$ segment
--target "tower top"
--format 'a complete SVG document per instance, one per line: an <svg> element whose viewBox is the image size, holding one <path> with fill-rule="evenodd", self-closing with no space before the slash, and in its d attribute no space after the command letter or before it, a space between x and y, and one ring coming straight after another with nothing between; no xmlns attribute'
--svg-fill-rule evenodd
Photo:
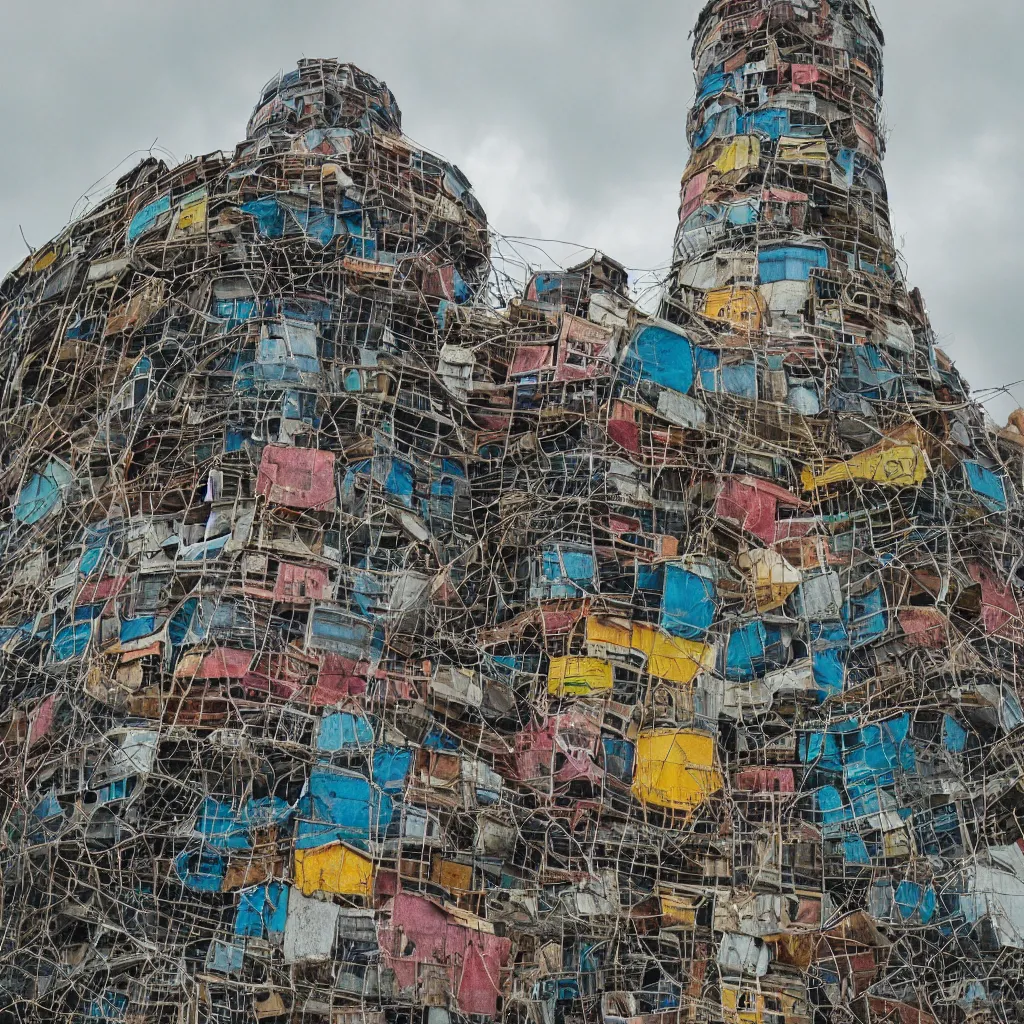
<svg viewBox="0 0 1024 1024"><path fill-rule="evenodd" d="M265 86L247 127L247 139L253 139L274 132L290 134L316 129L350 129L367 131L372 127L390 134L402 134L402 114L395 97L386 84L352 64L329 58L301 59L295 70L277 75Z"/></svg>
<svg viewBox="0 0 1024 1024"><path fill-rule="evenodd" d="M683 178L673 280L666 315L683 321L695 316L719 333L743 335L745 342L762 351L770 338L808 331L887 339L898 333L903 348L928 325L906 289L892 235L882 163L885 145L882 109L884 37L869 0L713 0L702 9L694 33L693 56L697 87L686 127L692 154Z"/></svg>

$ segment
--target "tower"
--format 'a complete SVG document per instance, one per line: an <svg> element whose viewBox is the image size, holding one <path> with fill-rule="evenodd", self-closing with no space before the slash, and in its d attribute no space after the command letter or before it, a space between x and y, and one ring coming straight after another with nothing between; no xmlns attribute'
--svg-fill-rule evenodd
<svg viewBox="0 0 1024 1024"><path fill-rule="evenodd" d="M348 63L311 59L268 83L234 154L214 153L172 168L149 158L123 177L97 205L3 281L3 519L0 531L4 924L0 1006L8 1019L203 1021L372 1018L417 981L408 941L431 963L430 938L494 975L454 991L464 1013L493 1014L510 941L447 917L440 905L399 890L399 863L415 863L429 885L442 827L436 800L404 801L402 792L448 749L422 704L433 655L418 638L456 628L477 544L459 425L447 412L474 365L473 346L460 343L497 319L474 302L489 272L486 217L457 168L403 138L398 103L385 85ZM392 943L398 970L380 961L375 904L397 902ZM486 794L501 781L485 764L469 758L465 785Z"/></svg>
<svg viewBox="0 0 1024 1024"><path fill-rule="evenodd" d="M721 640L717 752L728 766L730 893L715 896L720 1007L727 1021L852 1014L860 1019L957 1019L972 1012L1011 1017L1024 914L1018 793L975 781L1001 775L1020 780L1019 727L1021 438L1017 413L1004 431L992 425L936 342L920 292L909 290L892 238L884 174L882 31L867 0L723 1L705 5L694 32L696 95L687 125L692 154L683 179L673 270L661 312L684 340L664 338L652 349L648 408L682 407L700 439L688 462L692 482L708 502L711 546L746 578L743 607L717 562L715 627ZM665 398L669 367L687 400Z"/></svg>

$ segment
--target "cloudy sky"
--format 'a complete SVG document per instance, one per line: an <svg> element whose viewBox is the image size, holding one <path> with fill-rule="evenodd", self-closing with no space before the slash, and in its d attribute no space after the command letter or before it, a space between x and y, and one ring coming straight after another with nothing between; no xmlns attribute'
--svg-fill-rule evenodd
<svg viewBox="0 0 1024 1024"><path fill-rule="evenodd" d="M337 56L384 78L399 98L408 135L457 163L470 176L494 226L509 237L558 239L601 249L639 271L665 267L671 250L679 178L686 161L685 114L693 93L688 34L703 0L296 0L57 0L44 5L3 0L4 59L0 66L0 116L7 128L0 174L0 265L10 267L40 245L64 226L82 195L126 160L122 171L151 146L173 160L235 145L264 82L302 56ZM1024 291L1024 204L1024 157L1014 69L1024 24L1021 0L875 0L887 38L886 107L891 134L886 168L896 233L906 257L910 281L922 287L938 335L976 390L1024 379L1024 345L1018 341L1017 301ZM987 403L1000 418L1024 399L1023 384ZM541 263L544 245L520 241L519 251Z"/></svg>

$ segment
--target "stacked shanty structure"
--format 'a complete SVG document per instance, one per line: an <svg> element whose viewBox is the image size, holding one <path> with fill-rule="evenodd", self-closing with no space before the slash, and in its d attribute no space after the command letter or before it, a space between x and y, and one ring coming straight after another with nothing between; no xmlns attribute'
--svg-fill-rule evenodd
<svg viewBox="0 0 1024 1024"><path fill-rule="evenodd" d="M699 18L694 46L697 82L673 271L657 318L631 305L626 269L607 256L532 274L520 299L494 309L486 218L460 171L405 139L396 101L384 85L350 65L310 60L267 86L239 148L170 168L148 160L1 285L3 442L0 452L0 787L3 803L0 1005L10 1021L207 1022L625 1024L820 1024L842 1019L903 1024L1016 1019L1024 950L1021 707L1024 421L996 430L935 342L921 296L908 290L892 240L881 161L882 34L866 0L712 0Z"/></svg>

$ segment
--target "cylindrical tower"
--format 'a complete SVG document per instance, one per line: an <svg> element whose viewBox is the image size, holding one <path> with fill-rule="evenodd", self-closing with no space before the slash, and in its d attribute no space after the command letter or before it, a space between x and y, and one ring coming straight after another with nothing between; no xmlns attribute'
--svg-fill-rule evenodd
<svg viewBox="0 0 1024 1024"><path fill-rule="evenodd" d="M726 647L715 672L725 679L717 739L729 807L730 883L714 893L719 982L714 992L726 1021L827 1019L954 1020L977 1011L1008 1019L1024 946L1024 856L1019 807L1021 707L1019 685L1024 547L1015 489L1021 485L1021 413L1002 431L992 425L934 339L921 295L908 287L892 235L884 174L882 30L868 0L713 0L704 7L693 35L696 95L687 126L692 155L683 177L672 272L660 314L676 333L639 356L642 403L691 431L690 481L714 503L692 547L730 557L751 588L745 609L731 603L726 574L717 576L716 627ZM692 367L693 383L670 384L669 367ZM665 399L666 384L696 400ZM728 541L719 532L727 521L739 529Z"/></svg>
<svg viewBox="0 0 1024 1024"><path fill-rule="evenodd" d="M885 149L881 113L883 36L868 2L709 2L698 19L693 50L698 91L687 123L692 155L683 178L670 302L720 325L715 329L757 340L757 348L805 331L835 332L904 356L914 351L913 333L924 328L922 310L908 295L893 242L881 162ZM813 407L812 395L801 393L797 400Z"/></svg>

